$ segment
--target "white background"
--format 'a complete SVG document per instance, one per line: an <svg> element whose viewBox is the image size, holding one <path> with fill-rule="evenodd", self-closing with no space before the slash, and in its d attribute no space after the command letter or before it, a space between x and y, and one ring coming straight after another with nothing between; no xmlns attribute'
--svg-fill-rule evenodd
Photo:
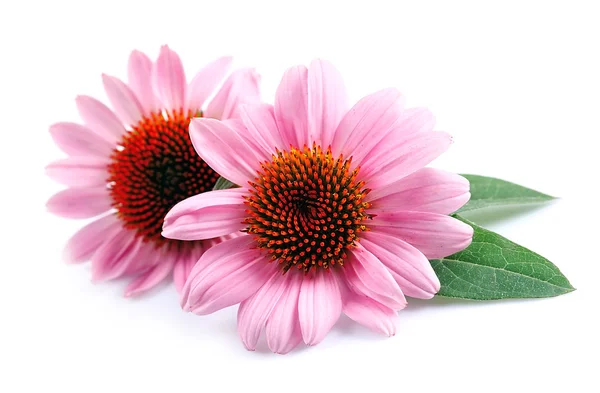
<svg viewBox="0 0 600 393"><path fill-rule="evenodd" d="M598 224L600 70L599 15L592 2L447 2L352 2L172 1L13 1L0 5L1 193L2 221L0 283L0 391L129 392L160 391L325 391L448 392L541 391L598 392L598 294L600 232ZM125 77L128 51L139 48L154 57L165 42L182 55L188 75L219 55L232 54L239 66L255 66L263 76L264 96L270 103L284 68L322 56L334 62L343 74L353 100L384 87L395 86L405 93L409 106L429 106L437 116L439 129L452 133L456 143L435 165L452 171L498 176L562 198L512 219L506 211L477 217L481 223L555 261L578 291L552 299L480 303L444 300L412 301L404 312L395 338L382 338L343 317L324 341L316 347L302 347L287 356L272 355L263 343L257 352L246 352L237 337L234 307L204 318L181 312L173 286L168 284L137 300L123 299L124 282L91 285L89 264L67 266L60 257L65 240L84 223L56 218L45 212L45 200L61 187L44 177L44 165L62 155L53 145L46 128L55 121L78 121L73 98L82 92L105 99L100 80L101 72Z"/></svg>

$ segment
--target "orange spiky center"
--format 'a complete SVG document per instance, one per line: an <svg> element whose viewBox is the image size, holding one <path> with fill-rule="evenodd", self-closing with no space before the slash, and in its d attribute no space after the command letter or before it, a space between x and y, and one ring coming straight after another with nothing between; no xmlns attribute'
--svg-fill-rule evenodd
<svg viewBox="0 0 600 393"><path fill-rule="evenodd" d="M128 132L124 136L119 146L111 156L111 162L108 167L110 194L118 216L124 223L125 227L134 230L145 239L159 244L168 243L181 243L180 241L163 238L161 234L163 220L168 211L177 203L189 197L212 189L219 176L196 154L190 139L188 128L191 119L201 113L174 111L169 113L156 113L144 118Z"/></svg>
<svg viewBox="0 0 600 393"><path fill-rule="evenodd" d="M349 248L355 246L361 232L368 230L364 220L371 217L366 211L371 206L363 200L370 190L364 187L365 183L356 179L360 168L351 170L351 158L347 160L341 155L337 158L333 158L331 150L323 151L320 146L315 145L311 148L305 146L301 149L292 148L288 151L277 151L271 162L262 163L255 182L250 182L250 195L246 198L247 212L248 216L245 220L248 233L254 235L259 248L266 250L271 256L271 260L277 260L285 273L294 266L307 272L313 268L327 269L336 265L343 265Z"/></svg>

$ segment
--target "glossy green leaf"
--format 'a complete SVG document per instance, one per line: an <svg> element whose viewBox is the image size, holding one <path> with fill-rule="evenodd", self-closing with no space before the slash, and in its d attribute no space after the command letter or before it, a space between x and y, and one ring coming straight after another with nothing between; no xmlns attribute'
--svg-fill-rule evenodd
<svg viewBox="0 0 600 393"><path fill-rule="evenodd" d="M467 204L456 212L459 213L479 209L498 206L521 205L539 203L554 199L554 197L510 182L495 178L483 176L466 174L461 175L468 179L470 183L471 198Z"/></svg>
<svg viewBox="0 0 600 393"><path fill-rule="evenodd" d="M574 289L566 278L555 265L545 258L495 233L457 216L457 218L471 225L474 229L474 235L472 244L464 250L445 258L430 261L441 282L441 289L438 294L440 296L479 300L486 300L512 298L539 298L556 296L570 292Z"/></svg>
<svg viewBox="0 0 600 393"><path fill-rule="evenodd" d="M216 182L213 188L213 190L221 190L233 188L238 188L239 186L228 180L223 177L219 177L219 178Z"/></svg>

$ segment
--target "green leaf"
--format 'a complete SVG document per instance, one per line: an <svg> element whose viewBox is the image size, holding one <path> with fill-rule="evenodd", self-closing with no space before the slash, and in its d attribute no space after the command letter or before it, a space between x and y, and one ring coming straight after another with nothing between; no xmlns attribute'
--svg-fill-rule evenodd
<svg viewBox="0 0 600 393"><path fill-rule="evenodd" d="M219 177L219 178L216 182L213 188L213 190L221 190L233 188L238 188L239 186L228 180L223 177Z"/></svg>
<svg viewBox="0 0 600 393"><path fill-rule="evenodd" d="M485 229L458 216L454 216L474 228L474 236L471 245L462 251L442 259L432 260L431 263L441 283L441 288L438 295L448 297L481 300L487 300L511 298L539 298L557 296L575 290L557 267L545 258L495 233Z"/></svg>
<svg viewBox="0 0 600 393"><path fill-rule="evenodd" d="M510 182L495 178L476 175L462 174L462 176L468 179L470 183L471 200L456 212L459 213L479 209L497 206L519 205L540 203L554 199L554 197L539 192Z"/></svg>

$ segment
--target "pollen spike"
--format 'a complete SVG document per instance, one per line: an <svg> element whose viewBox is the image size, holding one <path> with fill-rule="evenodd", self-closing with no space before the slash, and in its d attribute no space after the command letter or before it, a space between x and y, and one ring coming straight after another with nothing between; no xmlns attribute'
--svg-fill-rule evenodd
<svg viewBox="0 0 600 393"><path fill-rule="evenodd" d="M189 136L188 128L191 118L197 114L192 112L184 113L182 109L167 113L153 113L141 119L138 124L133 126L131 131L125 134L119 144L118 148L113 151L108 169L109 175L108 182L110 195L113 201L113 205L126 228L134 230L145 241L152 241L159 245L167 243L182 245L180 241L167 239L161 236L163 220L168 211L177 203L189 197L212 189L219 176L196 154Z"/></svg>
<svg viewBox="0 0 600 393"><path fill-rule="evenodd" d="M243 222L248 225L247 232L255 236L259 247L271 254L273 259L277 259L284 273L295 265L306 273L315 269L327 269L334 265L342 266L346 255L345 250L357 245L360 233L367 230L362 221L372 217L365 211L370 205L362 200L367 193L363 182L356 180L359 169L350 170L351 158L345 161L342 155L334 159L330 146L325 150L313 142L310 148L307 143L301 148L290 147L290 149L281 151L277 149L271 162L263 162L255 182L250 183L251 187L246 205L249 217Z"/></svg>

